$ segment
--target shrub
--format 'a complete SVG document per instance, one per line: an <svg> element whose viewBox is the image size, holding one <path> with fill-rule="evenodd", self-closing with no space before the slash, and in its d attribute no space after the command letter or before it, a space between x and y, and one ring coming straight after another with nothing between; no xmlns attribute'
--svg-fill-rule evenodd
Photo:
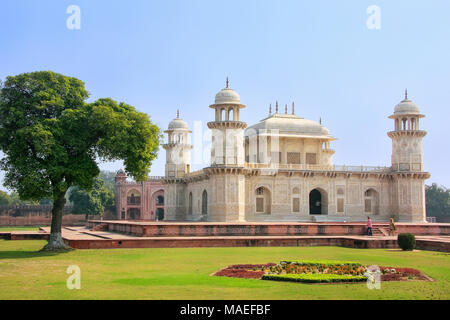
<svg viewBox="0 0 450 320"><path fill-rule="evenodd" d="M398 243L401 249L405 251L410 251L414 250L416 246L416 242L415 235L408 233L398 234Z"/></svg>
<svg viewBox="0 0 450 320"><path fill-rule="evenodd" d="M346 282L360 282L367 281L367 278L363 276L350 276L346 275L326 274L288 274L284 275L263 275L262 280L286 281L293 282L316 283L325 283Z"/></svg>

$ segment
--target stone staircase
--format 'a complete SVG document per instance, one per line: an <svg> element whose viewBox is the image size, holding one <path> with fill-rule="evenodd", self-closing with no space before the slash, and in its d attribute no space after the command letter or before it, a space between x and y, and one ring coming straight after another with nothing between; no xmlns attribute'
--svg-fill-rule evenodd
<svg viewBox="0 0 450 320"><path fill-rule="evenodd" d="M373 236L389 236L389 231L386 229L388 228L375 226L372 228L372 232Z"/></svg>
<svg viewBox="0 0 450 320"><path fill-rule="evenodd" d="M93 228L92 227L92 231L108 231L108 224L104 223L102 223L98 225Z"/></svg>

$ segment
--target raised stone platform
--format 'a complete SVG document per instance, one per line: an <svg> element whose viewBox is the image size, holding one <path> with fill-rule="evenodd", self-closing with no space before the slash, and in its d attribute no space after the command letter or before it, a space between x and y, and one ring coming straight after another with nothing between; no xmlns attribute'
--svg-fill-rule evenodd
<svg viewBox="0 0 450 320"><path fill-rule="evenodd" d="M235 223L189 222L157 222L135 221L111 221L89 220L87 224L87 228L95 229L139 237L170 237L227 236L336 236L365 235L366 223L323 222L309 223L287 222L257 222ZM437 224L425 223L421 224L413 223L396 223L398 233L404 233L408 232L417 235L450 235L450 224ZM388 236L389 223L373 223L374 235Z"/></svg>
<svg viewBox="0 0 450 320"><path fill-rule="evenodd" d="M43 230L39 230L41 231L18 231L0 232L0 239L11 240L47 240L49 236L49 233Z"/></svg>
<svg viewBox="0 0 450 320"><path fill-rule="evenodd" d="M81 227L72 227L70 228L64 228L62 233L65 241L72 247L78 249L103 249L126 248L182 248L205 247L281 247L288 246L292 247L311 246L339 246L355 248L388 248L393 249L398 248L396 237L382 236L305 236L269 236L265 235L255 236L168 236L138 237L129 235L125 235L107 231L91 231L90 229ZM450 236L416 236L417 249L450 252ZM42 228L45 232L49 232L49 228Z"/></svg>
<svg viewBox="0 0 450 320"><path fill-rule="evenodd" d="M388 236L388 223L377 223L373 224L374 236L364 236L366 227L364 223L233 223L204 223L125 221L109 221L91 220L86 227L65 227L62 231L63 238L72 247L78 249L146 248L181 248L204 247L244 247L319 246L339 246L355 248L398 248L396 236ZM450 224L437 224L425 223L421 224L403 223L396 223L398 233L410 232L416 235L417 249L450 252ZM24 240L47 239L51 228L43 228L38 232L28 232L24 231L10 232L4 238L12 240Z"/></svg>

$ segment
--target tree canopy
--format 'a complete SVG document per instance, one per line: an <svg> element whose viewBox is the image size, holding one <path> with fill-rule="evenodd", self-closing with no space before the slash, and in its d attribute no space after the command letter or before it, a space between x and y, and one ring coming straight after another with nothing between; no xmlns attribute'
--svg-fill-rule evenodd
<svg viewBox="0 0 450 320"><path fill-rule="evenodd" d="M438 186L435 182L430 186L426 186L426 204L427 216L431 217L435 217L439 219L442 218L450 218L450 189L448 189L443 186Z"/></svg>
<svg viewBox="0 0 450 320"><path fill-rule="evenodd" d="M10 196L5 192L1 190L0 191L0 205L10 205L12 204L12 200Z"/></svg>
<svg viewBox="0 0 450 320"><path fill-rule="evenodd" d="M110 206L114 205L114 192L106 187L104 181L100 178L95 179L93 188L90 190L84 190L77 186L70 189L69 194L70 192L69 199L73 205L72 212L76 214L97 215L103 215L105 210L105 206Z"/></svg>
<svg viewBox="0 0 450 320"><path fill-rule="evenodd" d="M0 149L5 154L0 163L0 168L6 171L4 185L10 189L18 192L22 199L35 200L46 198L53 199L52 229L48 248L58 248L55 239L59 240L59 247L63 246L61 231L62 209L65 203L65 195L70 186L78 186L83 189L90 190L100 172L96 161L123 160L126 173L138 181L146 180L152 161L156 158L161 138L160 129L150 121L148 115L137 111L133 106L107 98L103 98L91 103L86 102L89 94L81 80L48 71L21 74L8 77L0 89Z"/></svg>

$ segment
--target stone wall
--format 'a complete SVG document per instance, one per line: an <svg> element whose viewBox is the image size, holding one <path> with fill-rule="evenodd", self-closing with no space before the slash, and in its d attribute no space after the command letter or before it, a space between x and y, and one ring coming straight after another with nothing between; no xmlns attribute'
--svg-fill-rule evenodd
<svg viewBox="0 0 450 320"><path fill-rule="evenodd" d="M49 226L51 223L51 215L52 205L37 205L35 206L31 205L29 206L0 206L0 226ZM86 216L83 214L72 214L72 206L65 206L63 213L63 225L68 226L85 225L86 221ZM113 215L116 207L107 207L103 216L103 218L110 220L113 219ZM90 216L89 219L99 219L101 216Z"/></svg>

